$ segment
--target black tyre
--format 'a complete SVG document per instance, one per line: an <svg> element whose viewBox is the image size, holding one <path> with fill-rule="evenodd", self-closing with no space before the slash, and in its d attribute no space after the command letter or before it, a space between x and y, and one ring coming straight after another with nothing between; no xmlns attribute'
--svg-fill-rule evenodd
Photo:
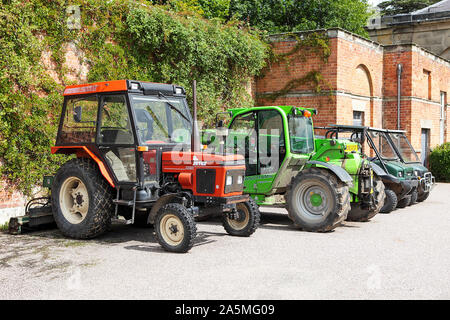
<svg viewBox="0 0 450 320"><path fill-rule="evenodd" d="M57 172L53 181L51 197L52 201L53 215L56 223L60 231L66 236L79 239L86 239L96 237L108 230L111 223L112 209L112 189L102 176L95 163L89 159L79 158L81 159L73 159L65 163Z"/></svg>
<svg viewBox="0 0 450 320"><path fill-rule="evenodd" d="M408 206L411 200L411 195L406 195L406 196L399 201L398 200L397 207L398 208L404 208Z"/></svg>
<svg viewBox="0 0 450 320"><path fill-rule="evenodd" d="M258 206L255 201L250 197L249 200L245 202L238 203L236 207L238 215L237 219L230 219L228 213L224 212L222 216L222 222L225 229L228 234L235 236L247 237L254 233L258 227L260 222L260 212Z"/></svg>
<svg viewBox="0 0 450 320"><path fill-rule="evenodd" d="M170 203L165 205L158 211L155 222L155 233L158 241L164 249L171 252L184 253L188 251L192 248L196 234L196 225L193 217L189 211L183 205L176 203Z"/></svg>
<svg viewBox="0 0 450 320"><path fill-rule="evenodd" d="M325 169L319 168L309 168L299 173L292 181L285 196L286 200L286 204L289 216L296 226L305 231L322 232L330 231L338 226L341 222L345 220L350 209L350 197L348 187L345 183L341 182L333 173Z"/></svg>
<svg viewBox="0 0 450 320"><path fill-rule="evenodd" d="M384 205L385 197L385 187L383 181L379 177L374 175L374 188L375 202L375 206L372 210L366 209L362 209L359 203L351 204L351 209L348 214L347 219L349 221L354 221L363 222L368 221L376 215L381 209Z"/></svg>
<svg viewBox="0 0 450 320"><path fill-rule="evenodd" d="M426 192L424 192L418 195L417 200L417 202L422 202L426 200L429 196L430 192L428 191Z"/></svg>
<svg viewBox="0 0 450 320"><path fill-rule="evenodd" d="M384 204L381 209L380 212L383 213L389 213L393 211L397 206L397 196L395 192L393 190L385 188L385 199Z"/></svg>
<svg viewBox="0 0 450 320"><path fill-rule="evenodd" d="M413 189L415 190L411 193L411 199L409 205L410 206L416 203L417 201L418 196L418 192L417 189Z"/></svg>

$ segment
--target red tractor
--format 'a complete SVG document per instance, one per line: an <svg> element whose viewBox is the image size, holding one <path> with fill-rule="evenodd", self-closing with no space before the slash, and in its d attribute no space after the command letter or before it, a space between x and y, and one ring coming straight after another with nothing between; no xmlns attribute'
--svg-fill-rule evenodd
<svg viewBox="0 0 450 320"><path fill-rule="evenodd" d="M77 156L60 167L51 183L51 203L54 219L59 229L65 236L81 239L93 238L107 231L112 219L129 224L144 220L147 224L153 224L158 241L164 249L174 252L187 252L193 245L196 234L195 216L212 212L223 212L223 224L226 231L233 236L250 236L258 227L260 215L255 202L242 193L245 173L245 162L241 155L220 155L208 154L200 151L197 135L195 85L194 90L194 116L190 115L184 88L175 85L126 80L116 80L65 87L64 103L55 146L51 148L52 153L73 154Z"/></svg>

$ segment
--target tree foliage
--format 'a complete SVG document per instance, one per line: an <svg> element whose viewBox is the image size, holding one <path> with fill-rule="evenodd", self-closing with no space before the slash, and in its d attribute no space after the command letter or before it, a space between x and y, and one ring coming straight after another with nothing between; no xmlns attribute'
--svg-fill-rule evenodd
<svg viewBox="0 0 450 320"><path fill-rule="evenodd" d="M366 35L364 28L371 14L367 0L286 0L282 1L278 0L251 0L245 1L231 0L230 7L230 16L247 22L251 25L271 33L310 30L320 28L340 27L355 33L362 35Z"/></svg>
<svg viewBox="0 0 450 320"><path fill-rule="evenodd" d="M389 1L384 1L377 5L379 6L381 15L392 15L408 13L424 8L433 4L441 0L387 0Z"/></svg>

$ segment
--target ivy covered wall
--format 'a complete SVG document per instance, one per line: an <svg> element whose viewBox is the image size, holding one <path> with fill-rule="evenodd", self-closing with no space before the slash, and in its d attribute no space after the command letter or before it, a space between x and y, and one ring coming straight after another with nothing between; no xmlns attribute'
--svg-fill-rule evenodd
<svg viewBox="0 0 450 320"><path fill-rule="evenodd" d="M87 81L91 82L118 79L132 79L185 85L190 99L190 82L196 78L198 89L199 119L211 126L215 112L224 108L253 105L252 100L247 87L253 76L257 75L265 65L270 49L259 32L247 29L235 22L224 24L215 20L206 20L200 17L167 12L161 7L150 5L150 1L90 0L67 1L61 0L30 0L26 1L2 0L0 11L0 124L0 179L8 182L9 187L30 194L34 185L40 183L43 175L53 173L66 159L62 156L50 155L50 148L54 143L58 119L62 103L62 92L65 85Z"/></svg>

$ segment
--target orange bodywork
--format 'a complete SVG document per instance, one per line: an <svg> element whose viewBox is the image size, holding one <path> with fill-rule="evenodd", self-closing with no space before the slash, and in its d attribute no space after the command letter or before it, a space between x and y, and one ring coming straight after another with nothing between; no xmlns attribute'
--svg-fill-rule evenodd
<svg viewBox="0 0 450 320"><path fill-rule="evenodd" d="M107 170L104 163L86 146L55 146L50 148L52 154L58 153L63 154L76 154L77 158L91 158L97 163L102 174L109 184L114 188L115 186L113 179Z"/></svg>
<svg viewBox="0 0 450 320"><path fill-rule="evenodd" d="M226 174L227 170L245 170L245 165L224 165L224 163L245 159L240 155L223 155L206 154L199 152L189 152L169 151L162 154L162 171L168 173L179 173L178 180L183 189L187 189L192 190L194 195L198 196L219 197L227 197L241 195L243 191L224 193ZM216 173L214 194L205 194L196 192L195 188L197 181L197 176L194 172L198 169L215 169Z"/></svg>
<svg viewBox="0 0 450 320"><path fill-rule="evenodd" d="M97 93L110 92L123 91L127 91L127 84L126 80L113 80L115 81L110 81L91 83L78 85L74 85L66 86L63 95L66 96L84 94Z"/></svg>

